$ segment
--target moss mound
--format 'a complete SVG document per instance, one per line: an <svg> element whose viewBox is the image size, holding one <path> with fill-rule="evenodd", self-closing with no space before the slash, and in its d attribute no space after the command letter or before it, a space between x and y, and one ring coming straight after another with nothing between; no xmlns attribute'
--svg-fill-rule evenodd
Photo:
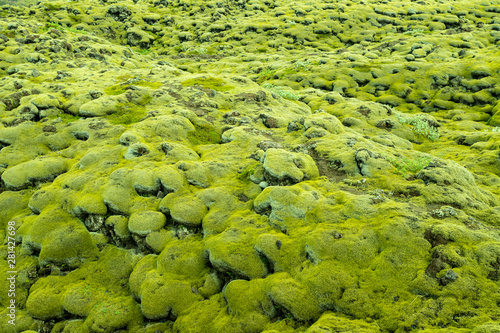
<svg viewBox="0 0 500 333"><path fill-rule="evenodd" d="M15 297L10 291L11 283L0 284L0 332L247 332L497 332L500 322L500 85L498 0L471 4L467 1L318 1L295 3L280 1L151 0L139 1L69 1L0 0L0 233L2 237L0 269L16 284ZM11 302L16 302L15 326L9 323Z"/></svg>

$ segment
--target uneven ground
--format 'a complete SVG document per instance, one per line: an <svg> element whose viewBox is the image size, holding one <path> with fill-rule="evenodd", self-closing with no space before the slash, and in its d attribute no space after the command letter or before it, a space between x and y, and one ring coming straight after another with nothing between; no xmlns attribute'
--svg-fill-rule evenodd
<svg viewBox="0 0 500 333"><path fill-rule="evenodd" d="M8 282L0 283L0 332L8 332L280 332L500 332L500 1L313 1L309 2L265 1L41 1L1 1L0 22L0 181L1 272L8 271L9 227L15 224L17 285L16 327L7 324Z"/></svg>

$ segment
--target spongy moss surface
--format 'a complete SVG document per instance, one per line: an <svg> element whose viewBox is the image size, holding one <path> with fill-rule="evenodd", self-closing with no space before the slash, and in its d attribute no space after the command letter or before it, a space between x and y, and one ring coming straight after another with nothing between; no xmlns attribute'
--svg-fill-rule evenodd
<svg viewBox="0 0 500 333"><path fill-rule="evenodd" d="M0 332L225 332L229 333L286 332L500 332L500 1L395 1L355 0L295 2L276 0L3 1L0 5L0 225L2 258L16 261L0 260L1 272L16 270L16 326L8 324L8 283L0 283Z"/></svg>

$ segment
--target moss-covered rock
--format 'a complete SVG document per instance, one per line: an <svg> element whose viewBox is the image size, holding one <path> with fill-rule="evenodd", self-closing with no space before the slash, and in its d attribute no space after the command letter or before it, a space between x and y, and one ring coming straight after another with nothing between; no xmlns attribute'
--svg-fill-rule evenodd
<svg viewBox="0 0 500 333"><path fill-rule="evenodd" d="M69 164L67 160L63 158L49 158L45 159L41 158L36 160L30 161L8 168L2 174L2 180L5 184L6 187L12 190L18 190L27 188L41 182L49 182L53 180L58 176L68 170Z"/></svg>
<svg viewBox="0 0 500 333"><path fill-rule="evenodd" d="M270 148L262 157L261 161L265 171L265 177L272 183L297 183L304 180L313 179L319 176L319 171L314 161L310 156L300 153L291 153L281 149Z"/></svg>
<svg viewBox="0 0 500 333"><path fill-rule="evenodd" d="M128 221L128 227L130 232L136 234L140 236L145 236L164 227L166 222L166 216L160 212L152 211L141 211L132 213Z"/></svg>
<svg viewBox="0 0 500 333"><path fill-rule="evenodd" d="M499 68L497 50L499 25L497 0L471 5L466 2L419 3L404 1L397 5L375 1L297 4L259 2L167 1L109 3L55 2L35 4L35 0L22 0L2 6L0 26L0 227L4 240L1 253L16 254L16 327L8 324L7 310L0 312L0 331L109 332L236 332L403 331L490 332L498 323L499 240L495 230L499 225L500 167L498 125ZM12 270L6 260L0 263L2 272ZM0 292L7 295L8 284L2 285Z"/></svg>
<svg viewBox="0 0 500 333"><path fill-rule="evenodd" d="M64 264L75 267L79 266L83 258L89 259L95 257L97 253L97 248L93 243L90 235L80 221L67 213L58 209L54 204L46 208L40 215L25 222L18 231L23 239L23 246L27 249L35 253L39 252L39 260L41 266L50 263Z"/></svg>
<svg viewBox="0 0 500 333"><path fill-rule="evenodd" d="M80 116L89 117L103 116L111 114L117 112L118 104L123 102L123 99L116 98L113 96L103 96L97 99L92 100L80 106L78 113Z"/></svg>
<svg viewBox="0 0 500 333"><path fill-rule="evenodd" d="M178 223L191 228L200 226L203 218L208 210L204 203L199 199L191 195L173 193L166 196L165 197L160 204L160 210L166 213L169 213L173 220Z"/></svg>

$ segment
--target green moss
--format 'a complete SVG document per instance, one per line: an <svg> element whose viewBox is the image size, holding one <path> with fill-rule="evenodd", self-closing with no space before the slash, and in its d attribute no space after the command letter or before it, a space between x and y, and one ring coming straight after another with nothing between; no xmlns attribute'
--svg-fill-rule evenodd
<svg viewBox="0 0 500 333"><path fill-rule="evenodd" d="M370 72L372 67L370 66L364 65L366 66L355 66L351 68L353 69L360 72Z"/></svg>
<svg viewBox="0 0 500 333"><path fill-rule="evenodd" d="M119 103L117 106L117 111L111 115L105 116L109 121L114 124L131 124L139 121L145 114L146 108L145 106L153 99L149 94L145 94L136 104L130 102L126 103Z"/></svg>
<svg viewBox="0 0 500 333"><path fill-rule="evenodd" d="M191 143L195 145L214 144L220 142L220 136L218 132L211 126L207 125L195 125L195 131L188 132L187 136Z"/></svg>
<svg viewBox="0 0 500 333"><path fill-rule="evenodd" d="M286 99L293 100L295 101L299 100L300 96L291 90L286 90L285 87L277 86L267 83L266 82L263 86L265 89L269 90L274 93L275 93Z"/></svg>
<svg viewBox="0 0 500 333"><path fill-rule="evenodd" d="M49 116L48 119L54 119L61 118L61 120L65 123L67 123L79 120L80 118L79 116L75 116L71 114L65 113L60 113L59 115L55 116Z"/></svg>
<svg viewBox="0 0 500 333"><path fill-rule="evenodd" d="M438 141L440 136L437 128L430 125L430 121L424 115L406 116L405 115L396 113L396 117L399 122L403 124L408 124L412 126L412 130L419 135L426 137L433 141Z"/></svg>
<svg viewBox="0 0 500 333"><path fill-rule="evenodd" d="M132 85L138 86L149 87L155 89L159 88L163 84L159 82L151 82L143 80L137 80L139 81L129 83L125 83L114 85L104 89L105 93L109 95L118 95L123 94L126 90L126 88ZM130 75L124 75L117 78L126 78L131 77Z"/></svg>
<svg viewBox="0 0 500 333"><path fill-rule="evenodd" d="M421 155L419 155L408 158L404 156L396 158L392 158L388 157L386 159L396 168L396 172L401 175L406 176L409 172L414 173L419 172L431 162L432 158L433 157Z"/></svg>
<svg viewBox="0 0 500 333"><path fill-rule="evenodd" d="M294 74L298 73L296 72L298 71L294 68L289 68L287 69L286 69L283 71L282 72L283 77L287 75Z"/></svg>
<svg viewBox="0 0 500 333"><path fill-rule="evenodd" d="M208 50L206 48L200 47L201 48L197 48L190 51L189 52L188 54L199 55L208 54Z"/></svg>
<svg viewBox="0 0 500 333"><path fill-rule="evenodd" d="M15 35L15 31L11 31L4 30L0 31L0 34L2 34L10 38L14 38L16 34Z"/></svg>
<svg viewBox="0 0 500 333"><path fill-rule="evenodd" d="M77 30L77 29L65 26L62 26L60 23L56 22L47 22L44 28L39 29L40 34L41 33L46 32L52 29L56 29L62 31L66 31L70 32L77 33L87 34L88 32L84 30ZM75 22L75 24L78 24L80 22Z"/></svg>
<svg viewBox="0 0 500 333"><path fill-rule="evenodd" d="M151 82L143 80L137 82L134 84L138 86L149 87L155 89L156 89L162 86L162 83L158 82Z"/></svg>
<svg viewBox="0 0 500 333"><path fill-rule="evenodd" d="M30 82L34 83L39 84L44 81L44 78L41 76L37 76L39 77L31 77L27 78Z"/></svg>
<svg viewBox="0 0 500 333"><path fill-rule="evenodd" d="M134 76L130 74L123 74L125 75L121 75L116 78L119 81L117 82L126 81L133 78Z"/></svg>
<svg viewBox="0 0 500 333"><path fill-rule="evenodd" d="M276 70L272 69L264 69L259 72L256 81L257 83L261 83L268 80L273 79L276 72Z"/></svg>
<svg viewBox="0 0 500 333"><path fill-rule="evenodd" d="M180 83L185 87L196 85L201 86L205 88L220 91L226 91L230 90L234 88L234 86L228 85L221 79L220 78L208 77L199 77L197 78L189 79L182 82Z"/></svg>
<svg viewBox="0 0 500 333"><path fill-rule="evenodd" d="M109 95L119 95L125 92L125 86L123 86L120 84L116 85L114 85L104 89L105 93Z"/></svg>
<svg viewBox="0 0 500 333"><path fill-rule="evenodd" d="M43 5L45 8L45 10L50 11L57 11L61 9L61 5L60 4L44 3Z"/></svg>
<svg viewBox="0 0 500 333"><path fill-rule="evenodd" d="M138 49L134 51L143 55L146 55L150 53L152 51L149 49Z"/></svg>
<svg viewBox="0 0 500 333"><path fill-rule="evenodd" d="M253 166L248 167L241 172L237 177L240 180L244 182L248 182L249 181L249 177L254 174L255 170L255 165L251 165Z"/></svg>

